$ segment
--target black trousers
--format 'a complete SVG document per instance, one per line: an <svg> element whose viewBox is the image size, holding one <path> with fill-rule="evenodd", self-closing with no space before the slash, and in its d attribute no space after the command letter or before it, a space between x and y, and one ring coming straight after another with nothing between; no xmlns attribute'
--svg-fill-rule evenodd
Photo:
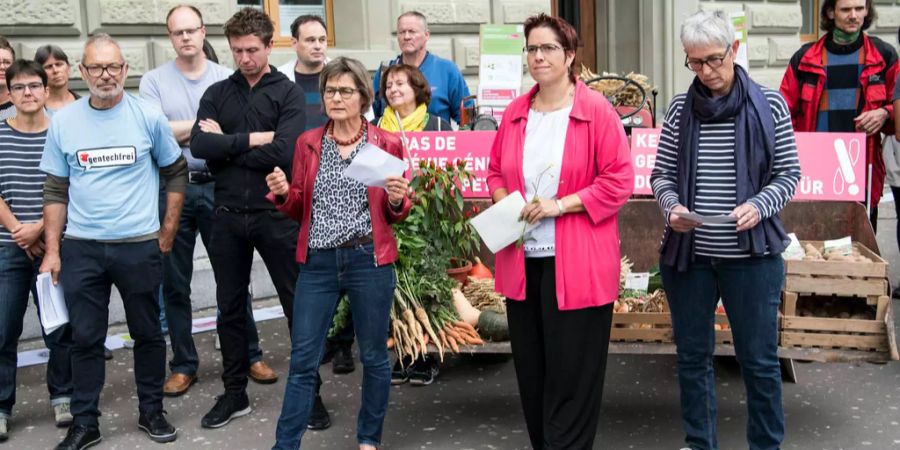
<svg viewBox="0 0 900 450"><path fill-rule="evenodd" d="M148 414L162 409L163 388L166 366L166 345L160 328L158 294L162 276L162 260L157 239L134 243L104 243L95 241L64 239L61 246L61 265L60 278L68 310L72 336L71 361L73 377L73 395L70 403L75 425L96 426L100 415L99 399L105 380L104 344L107 330L111 286L115 284L122 297L129 332L134 341L134 373L141 414Z"/></svg>
<svg viewBox="0 0 900 450"><path fill-rule="evenodd" d="M612 316L612 304L578 310L560 311L557 304L555 276L555 258L526 258L526 299L522 301L508 300L507 310L512 351L526 423L532 445L536 450L578 449L591 450L599 419Z"/></svg>
<svg viewBox="0 0 900 450"><path fill-rule="evenodd" d="M285 314L289 332L292 322L293 300L298 271L296 259L296 242L299 230L295 221L279 212L272 210L248 212L234 212L219 206L215 214L210 248L208 252L217 286L216 295L217 305L220 313L217 323L223 363L223 380L226 392L239 393L246 389L249 367L247 333L247 302L254 248L260 254L272 280Z"/></svg>

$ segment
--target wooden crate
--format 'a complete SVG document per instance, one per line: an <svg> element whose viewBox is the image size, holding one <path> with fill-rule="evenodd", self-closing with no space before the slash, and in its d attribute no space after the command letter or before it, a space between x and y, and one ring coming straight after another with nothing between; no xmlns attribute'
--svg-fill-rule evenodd
<svg viewBox="0 0 900 450"><path fill-rule="evenodd" d="M670 312L654 313L630 312L628 313L614 313L610 337L610 341L671 343L674 341ZM732 333L730 329L724 330L715 330L717 344L733 344ZM715 323L728 325L727 315L722 314L716 314Z"/></svg>
<svg viewBox="0 0 900 450"><path fill-rule="evenodd" d="M726 325L730 326L726 329L720 330L715 330L717 344L733 344L732 331L726 315L724 314L715 314L715 324Z"/></svg>
<svg viewBox="0 0 900 450"><path fill-rule="evenodd" d="M822 261L785 260L785 268L786 274L784 290L802 294L814 294L833 295L853 297L866 297L870 305L877 305L878 298L888 293L888 263L872 251L858 242L854 242L853 246L860 254L869 258L874 262ZM810 243L818 248L823 245L823 241L802 241L802 244Z"/></svg>
<svg viewBox="0 0 900 450"><path fill-rule="evenodd" d="M671 319L669 312L657 313L627 312L629 313L613 313L612 326L610 333L610 341L674 343Z"/></svg>
<svg viewBox="0 0 900 450"><path fill-rule="evenodd" d="M796 315L796 309L797 301L804 295L785 290L784 294L781 345L785 347L825 348L829 349L834 348L884 352L888 352L895 348L889 340L886 322L887 312L890 307L890 297L884 295L877 297L875 320L869 320L811 317L801 317Z"/></svg>

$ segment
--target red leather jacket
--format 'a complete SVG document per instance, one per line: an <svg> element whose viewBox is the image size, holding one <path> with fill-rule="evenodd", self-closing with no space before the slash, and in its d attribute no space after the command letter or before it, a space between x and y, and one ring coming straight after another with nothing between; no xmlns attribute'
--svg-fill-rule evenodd
<svg viewBox="0 0 900 450"><path fill-rule="evenodd" d="M817 41L803 46L793 56L787 68L781 84L780 90L789 107L795 132L815 132L818 109L821 97L825 89L825 71L822 60L826 38L830 40L832 35L828 34ZM880 133L894 134L894 112L891 98L900 66L896 51L889 45L876 37L863 34L863 50L865 54L865 66L861 73L859 81L863 98L861 112L883 108L890 114ZM873 165L872 178L872 204L877 205L882 194L885 169L881 149L881 137L879 133L867 138L867 163Z"/></svg>
<svg viewBox="0 0 900 450"><path fill-rule="evenodd" d="M295 147L292 167L290 188L286 197L276 197L271 191L266 198L276 205L277 209L300 223L296 256L298 263L306 263L311 222L313 189L321 159L322 143L325 130L325 126L307 131L298 137ZM390 206L386 191L379 187L368 187L368 200L371 217L375 250L375 263L380 266L392 263L397 260L397 244L390 225L404 220L408 215L412 205L409 199L405 197L399 211ZM403 152L400 138L368 123L367 141L403 160Z"/></svg>

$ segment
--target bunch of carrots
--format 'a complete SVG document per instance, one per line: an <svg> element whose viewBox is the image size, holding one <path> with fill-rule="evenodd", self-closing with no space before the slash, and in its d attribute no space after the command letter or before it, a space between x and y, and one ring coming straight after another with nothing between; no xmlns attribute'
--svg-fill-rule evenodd
<svg viewBox="0 0 900 450"><path fill-rule="evenodd" d="M388 340L388 348L394 349L402 362L406 356L411 356L415 360L421 355L427 353L429 343L437 348L441 362L445 351L460 352L460 346L471 345L481 345L485 344L473 326L461 321L450 311L440 308L433 312L431 318L426 311L414 298L409 298L408 302L401 295L397 294L390 314L391 322L391 336Z"/></svg>

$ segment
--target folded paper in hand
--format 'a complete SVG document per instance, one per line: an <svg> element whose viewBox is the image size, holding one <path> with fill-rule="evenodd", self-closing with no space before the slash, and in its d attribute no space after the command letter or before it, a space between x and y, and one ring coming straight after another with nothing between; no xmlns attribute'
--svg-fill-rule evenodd
<svg viewBox="0 0 900 450"><path fill-rule="evenodd" d="M69 322L68 313L61 284L53 285L51 273L42 273L37 276L36 287L38 298L39 312L40 320L46 334L50 334L61 326Z"/></svg>
<svg viewBox="0 0 900 450"><path fill-rule="evenodd" d="M702 224L723 224L737 221L736 217L729 215L706 216L691 212L681 212L673 211L674 214L680 217Z"/></svg>
<svg viewBox="0 0 900 450"><path fill-rule="evenodd" d="M517 241L522 234L533 229L536 225L527 224L520 220L521 211L526 206L526 202L520 191L514 191L500 201L485 210L470 221L490 251L494 253Z"/></svg>
<svg viewBox="0 0 900 450"><path fill-rule="evenodd" d="M353 159L351 163L343 172L344 176L358 181L367 186L378 187L385 187L385 180L389 175L402 176L407 168L407 163L370 143L368 143L361 148Z"/></svg>

